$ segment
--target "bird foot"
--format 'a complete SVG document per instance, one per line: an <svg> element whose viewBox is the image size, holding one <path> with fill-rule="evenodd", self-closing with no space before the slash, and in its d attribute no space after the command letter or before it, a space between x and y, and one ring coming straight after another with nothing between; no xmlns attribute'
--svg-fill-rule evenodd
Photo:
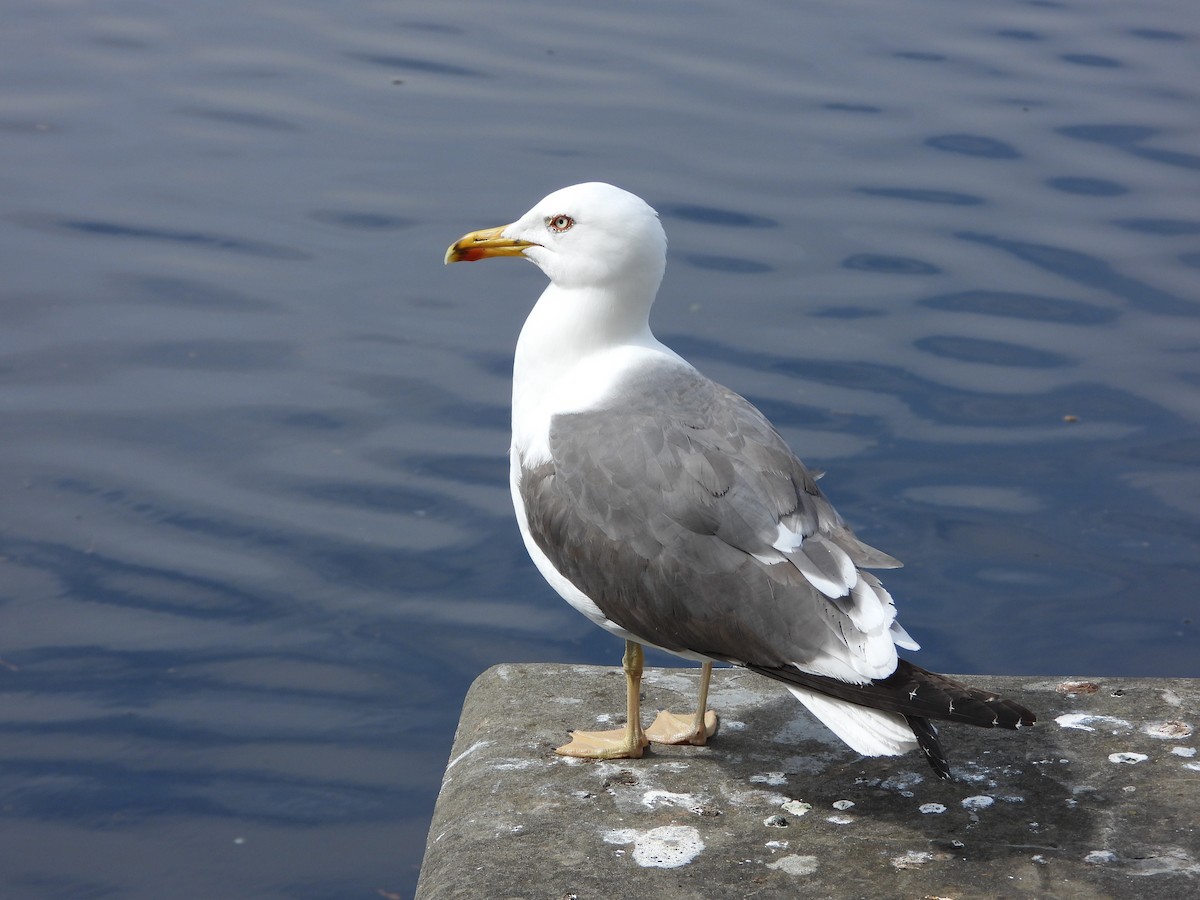
<svg viewBox="0 0 1200 900"><path fill-rule="evenodd" d="M716 733L719 723L717 715L711 709L705 712L702 725L697 723L695 714L682 716L664 710L659 712L655 720L645 731L645 735L651 742L666 744L688 744L701 747Z"/></svg>
<svg viewBox="0 0 1200 900"><path fill-rule="evenodd" d="M642 734L632 736L626 727L607 731L570 731L571 741L566 745L556 748L555 752L560 755L591 759L605 759L642 758L643 749L650 742Z"/></svg>

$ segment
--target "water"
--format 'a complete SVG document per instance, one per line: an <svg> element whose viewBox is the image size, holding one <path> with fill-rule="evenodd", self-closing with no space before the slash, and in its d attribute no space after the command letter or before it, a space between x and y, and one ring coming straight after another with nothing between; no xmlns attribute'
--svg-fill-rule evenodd
<svg viewBox="0 0 1200 900"><path fill-rule="evenodd" d="M509 509L506 481L508 367L517 331L543 280L534 267L502 261L443 269L443 248L466 230L509 222L550 189L581 180L613 180L660 208L672 245L655 324L661 337L771 414L863 537L909 563L887 577L929 668L966 672L1197 676L1200 515L1200 253L1197 37L1191 3L865 3L799 6L786 2L618 4L121 2L10 2L0 43L0 304L0 892L6 897L370 897L411 892L461 699L474 675L499 660L615 662L620 648L551 595L524 556Z"/></svg>

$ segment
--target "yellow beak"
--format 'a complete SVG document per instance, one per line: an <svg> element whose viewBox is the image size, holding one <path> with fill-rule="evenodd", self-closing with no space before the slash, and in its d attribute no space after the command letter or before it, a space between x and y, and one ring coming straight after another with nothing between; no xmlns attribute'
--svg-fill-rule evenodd
<svg viewBox="0 0 1200 900"><path fill-rule="evenodd" d="M502 237L502 233L508 225L472 232L465 235L449 247L444 258L445 264L463 261L475 261L489 257L512 256L521 256L526 248L539 245L531 242Z"/></svg>

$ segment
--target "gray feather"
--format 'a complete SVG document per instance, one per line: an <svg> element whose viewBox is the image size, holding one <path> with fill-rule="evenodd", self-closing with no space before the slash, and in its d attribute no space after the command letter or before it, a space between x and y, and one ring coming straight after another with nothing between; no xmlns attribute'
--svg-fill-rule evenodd
<svg viewBox="0 0 1200 900"><path fill-rule="evenodd" d="M812 476L762 414L741 397L680 364L669 362L635 368L622 380L609 407L555 416L550 423L551 462L523 470L519 487L534 540L555 566L614 622L646 642L670 650L687 650L770 667L813 659L832 640L854 647L861 641L847 613L850 595L831 603L806 576L842 581L840 557L856 565L898 566L894 559L858 541L823 495ZM805 537L790 561L770 565L754 557L780 558L774 546L781 522Z"/></svg>

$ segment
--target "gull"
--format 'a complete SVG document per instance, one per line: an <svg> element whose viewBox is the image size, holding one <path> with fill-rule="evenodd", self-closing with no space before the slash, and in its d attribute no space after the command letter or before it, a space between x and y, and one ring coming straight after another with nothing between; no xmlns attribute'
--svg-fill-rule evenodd
<svg viewBox="0 0 1200 900"><path fill-rule="evenodd" d="M613 185L592 182L555 190L512 224L466 234L447 250L445 263L500 257L524 257L550 279L522 327L514 357L510 485L520 534L536 568L560 596L594 623L625 641L626 725L610 731L574 731L558 754L596 759L639 758L649 742L704 745L719 725L706 700L714 661L736 665L778 681L849 747L864 756L896 756L919 748L940 778L951 776L933 719L1015 729L1036 722L1030 710L988 691L972 688L898 658L897 650L920 648L897 620L893 599L870 569L895 568L901 563L857 538L768 419L745 398L708 378L653 336L648 317L666 268L666 237L656 212L640 198ZM644 645L702 662L697 708L692 714L661 713L647 729L639 721Z"/></svg>

